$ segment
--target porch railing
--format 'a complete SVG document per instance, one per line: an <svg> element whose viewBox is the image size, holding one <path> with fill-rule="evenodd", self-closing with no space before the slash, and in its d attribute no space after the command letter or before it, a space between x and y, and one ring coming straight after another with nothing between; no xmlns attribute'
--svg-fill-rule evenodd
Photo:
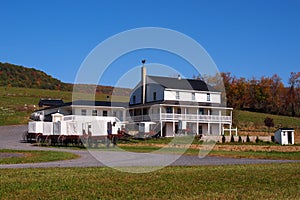
<svg viewBox="0 0 300 200"><path fill-rule="evenodd" d="M221 123L231 123L231 116L210 115L206 115L186 114L179 114L167 113L163 113L161 114L156 114L144 115L132 116L127 118L127 121L141 122L142 121L160 121L158 120L167 121L177 121L181 120L193 122L206 123Z"/></svg>

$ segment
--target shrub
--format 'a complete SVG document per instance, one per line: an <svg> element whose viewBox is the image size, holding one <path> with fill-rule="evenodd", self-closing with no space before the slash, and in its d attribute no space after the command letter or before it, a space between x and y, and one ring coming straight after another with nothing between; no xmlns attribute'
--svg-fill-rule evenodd
<svg viewBox="0 0 300 200"><path fill-rule="evenodd" d="M226 139L224 135L222 137L222 143L225 143L226 141Z"/></svg>
<svg viewBox="0 0 300 200"><path fill-rule="evenodd" d="M250 142L250 138L248 134L247 136L246 141L248 144Z"/></svg>
<svg viewBox="0 0 300 200"><path fill-rule="evenodd" d="M258 143L260 142L259 137L257 135L255 142Z"/></svg>
<svg viewBox="0 0 300 200"><path fill-rule="evenodd" d="M234 137L235 136L231 135L231 139L230 142L232 142L232 143L236 141L234 141Z"/></svg>
<svg viewBox="0 0 300 200"><path fill-rule="evenodd" d="M241 136L239 136L238 141L240 143L242 143L242 139Z"/></svg>

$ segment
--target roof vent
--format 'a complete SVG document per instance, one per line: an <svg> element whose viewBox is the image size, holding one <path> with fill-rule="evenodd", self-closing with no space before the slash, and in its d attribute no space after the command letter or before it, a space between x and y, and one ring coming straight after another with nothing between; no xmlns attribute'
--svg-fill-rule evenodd
<svg viewBox="0 0 300 200"><path fill-rule="evenodd" d="M182 75L178 74L178 80L181 80L181 76Z"/></svg>

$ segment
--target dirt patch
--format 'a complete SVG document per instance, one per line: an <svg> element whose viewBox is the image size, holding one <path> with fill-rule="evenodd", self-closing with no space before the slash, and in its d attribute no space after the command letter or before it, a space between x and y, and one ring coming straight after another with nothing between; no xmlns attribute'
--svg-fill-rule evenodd
<svg viewBox="0 0 300 200"><path fill-rule="evenodd" d="M233 151L270 151L287 152L296 152L300 151L300 146L280 146L262 145L215 145L214 148L214 150Z"/></svg>
<svg viewBox="0 0 300 200"><path fill-rule="evenodd" d="M218 145L220 144L213 146L213 150L230 151L267 151L290 152L296 152L300 151L300 146L282 146L262 145ZM188 148L188 145L178 145L158 144L121 144L118 146L153 146L163 148L161 147L178 148ZM209 150L211 149L211 145L199 145L193 144L189 147L193 149L205 150Z"/></svg>

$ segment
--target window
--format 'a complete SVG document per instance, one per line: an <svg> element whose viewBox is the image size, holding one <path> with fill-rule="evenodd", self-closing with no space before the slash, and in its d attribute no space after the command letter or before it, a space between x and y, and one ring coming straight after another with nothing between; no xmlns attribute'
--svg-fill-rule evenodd
<svg viewBox="0 0 300 200"><path fill-rule="evenodd" d="M207 93L207 101L211 101L210 93Z"/></svg>
<svg viewBox="0 0 300 200"><path fill-rule="evenodd" d="M199 108L199 115L204 115L204 109L203 108Z"/></svg>
<svg viewBox="0 0 300 200"><path fill-rule="evenodd" d="M181 108L178 108L177 110L177 114L181 114Z"/></svg>
<svg viewBox="0 0 300 200"><path fill-rule="evenodd" d="M156 101L156 92L153 92L153 101Z"/></svg>
<svg viewBox="0 0 300 200"><path fill-rule="evenodd" d="M136 96L134 94L133 99L133 104L137 103L136 102Z"/></svg>
<svg viewBox="0 0 300 200"><path fill-rule="evenodd" d="M172 107L167 107L166 110L167 113L172 113Z"/></svg>
<svg viewBox="0 0 300 200"><path fill-rule="evenodd" d="M192 96L192 100L195 100L195 93L193 91Z"/></svg>
<svg viewBox="0 0 300 200"><path fill-rule="evenodd" d="M180 99L180 95L178 91L176 91L176 99Z"/></svg>
<svg viewBox="0 0 300 200"><path fill-rule="evenodd" d="M103 116L107 116L108 114L109 113L105 110L103 110Z"/></svg>
<svg viewBox="0 0 300 200"><path fill-rule="evenodd" d="M92 110L92 116L97 116L97 110Z"/></svg>
<svg viewBox="0 0 300 200"><path fill-rule="evenodd" d="M81 115L84 115L84 117L87 113L86 109L82 109L81 111Z"/></svg>

